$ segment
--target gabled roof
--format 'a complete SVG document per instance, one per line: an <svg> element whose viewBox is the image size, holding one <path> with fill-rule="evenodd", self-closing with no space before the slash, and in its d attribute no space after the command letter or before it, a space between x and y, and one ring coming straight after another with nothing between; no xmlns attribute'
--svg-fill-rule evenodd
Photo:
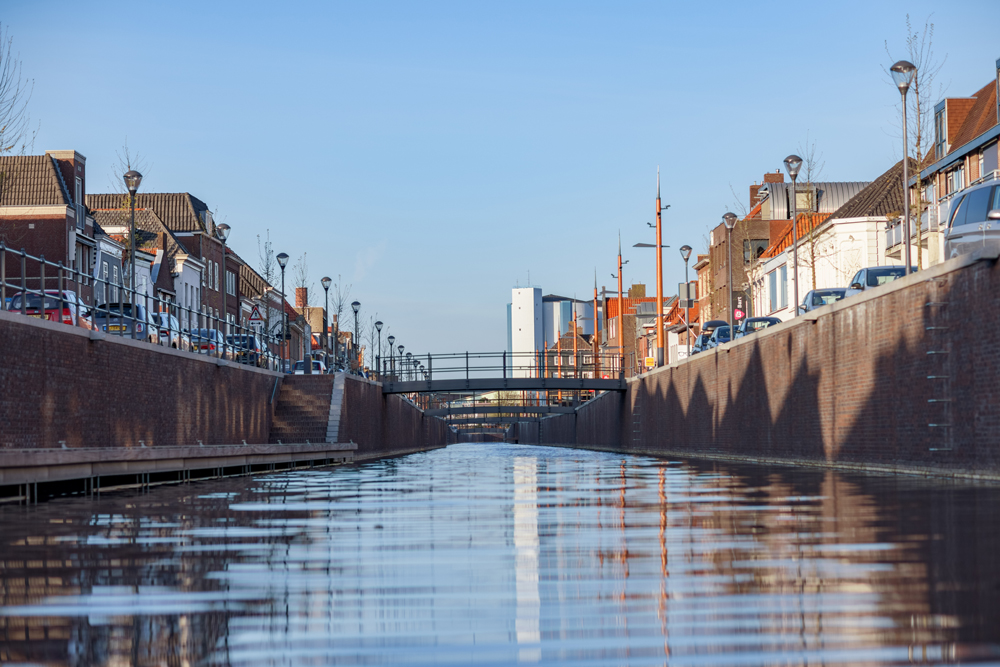
<svg viewBox="0 0 1000 667"><path fill-rule="evenodd" d="M159 249L159 235L163 234L164 242L162 265L167 270L159 272L155 283L160 287L172 289L173 285L166 277L176 271L176 257L178 253L186 254L184 247L171 230L167 228L155 213L148 209L135 209L136 237L139 248L151 248ZM92 209L91 213L96 223L103 228L120 227L129 227L132 212L128 209Z"/></svg>
<svg viewBox="0 0 1000 667"><path fill-rule="evenodd" d="M167 228L175 232L189 232L198 231L214 235L214 229L206 229L204 212L208 211L208 205L188 193L139 193L136 197L136 208L152 209ZM86 196L87 207L93 209L119 209L127 207L128 194L95 194Z"/></svg>
<svg viewBox="0 0 1000 667"><path fill-rule="evenodd" d="M902 159L830 216L831 219L844 219L868 217L877 217L886 218L900 214L903 210L903 194L902 179L903 163ZM910 158L909 163L910 174L915 174L918 166L917 160Z"/></svg>
<svg viewBox="0 0 1000 667"><path fill-rule="evenodd" d="M959 148L998 124L997 113L997 86L996 82L991 82L974 94L975 100L963 123L950 143L953 149Z"/></svg>
<svg viewBox="0 0 1000 667"><path fill-rule="evenodd" d="M828 213L803 213L798 216L797 221L797 234L800 241L813 229L821 224L826 220L832 216ZM789 222L778 237L778 238L761 256L762 259L772 258L778 255L791 245L793 239L791 222Z"/></svg>
<svg viewBox="0 0 1000 667"><path fill-rule="evenodd" d="M52 157L48 155L16 156L7 155L0 158L0 205L17 206L72 205L72 199L63 181L61 174Z"/></svg>

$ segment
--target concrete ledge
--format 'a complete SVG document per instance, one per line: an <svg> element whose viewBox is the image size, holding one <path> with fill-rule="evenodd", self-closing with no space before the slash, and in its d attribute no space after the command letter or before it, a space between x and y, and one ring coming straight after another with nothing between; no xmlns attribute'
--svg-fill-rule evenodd
<svg viewBox="0 0 1000 667"><path fill-rule="evenodd" d="M210 446L112 449L106 448L55 450L5 450L0 453L0 485L6 485L79 479L100 476L162 472L325 459L353 460L357 445L353 443L310 443L312 444Z"/></svg>

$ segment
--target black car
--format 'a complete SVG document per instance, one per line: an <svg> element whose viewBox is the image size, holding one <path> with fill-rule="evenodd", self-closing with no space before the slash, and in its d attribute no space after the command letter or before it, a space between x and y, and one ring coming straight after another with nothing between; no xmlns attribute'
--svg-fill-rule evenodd
<svg viewBox="0 0 1000 667"><path fill-rule="evenodd" d="M781 319L774 317L752 317L745 319L737 326L735 337L737 339L756 332L765 328L781 323Z"/></svg>
<svg viewBox="0 0 1000 667"><path fill-rule="evenodd" d="M724 326L728 326L727 322L723 320L710 320L703 326L700 334L698 335L692 348L692 355L705 350L709 349L708 342L713 332L719 327Z"/></svg>

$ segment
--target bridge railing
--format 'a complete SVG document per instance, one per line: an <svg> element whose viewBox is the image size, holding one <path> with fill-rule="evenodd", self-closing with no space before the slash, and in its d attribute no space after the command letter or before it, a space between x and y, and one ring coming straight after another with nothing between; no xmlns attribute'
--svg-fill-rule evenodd
<svg viewBox="0 0 1000 667"><path fill-rule="evenodd" d="M442 379L505 378L599 378L613 379L618 378L623 366L621 357L611 354L595 354L590 350L567 350L551 349L534 353L482 352L447 353L412 355L382 359L382 379L401 382Z"/></svg>
<svg viewBox="0 0 1000 667"><path fill-rule="evenodd" d="M13 251L0 240L0 310L97 332L228 360L235 363L278 370L282 363L282 329L280 316L276 316L272 327L255 328L216 314L212 309L183 305L163 292L152 294L147 289L130 285L127 262L110 267L115 270L106 276L102 262L93 272L47 260L44 255L34 256L22 249ZM237 297L230 295L231 305L241 308ZM161 312L170 315L164 322Z"/></svg>

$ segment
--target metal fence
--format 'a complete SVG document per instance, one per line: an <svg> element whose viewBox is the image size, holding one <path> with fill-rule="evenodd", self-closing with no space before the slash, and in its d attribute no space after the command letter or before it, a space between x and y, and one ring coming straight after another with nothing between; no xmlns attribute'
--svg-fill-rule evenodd
<svg viewBox="0 0 1000 667"><path fill-rule="evenodd" d="M545 351L522 353L501 352L497 353L452 353L397 356L382 360L381 376L383 380L400 382L441 379L472 378L577 378L618 378L623 366L623 359L615 354L594 354L591 349L569 350L559 350L552 348Z"/></svg>
<svg viewBox="0 0 1000 667"><path fill-rule="evenodd" d="M283 337L272 335L178 303L139 291L125 283L125 275L115 282L28 253L23 249L14 251L0 241L0 310L142 341L196 354L212 356L237 363L278 370L281 366Z"/></svg>

